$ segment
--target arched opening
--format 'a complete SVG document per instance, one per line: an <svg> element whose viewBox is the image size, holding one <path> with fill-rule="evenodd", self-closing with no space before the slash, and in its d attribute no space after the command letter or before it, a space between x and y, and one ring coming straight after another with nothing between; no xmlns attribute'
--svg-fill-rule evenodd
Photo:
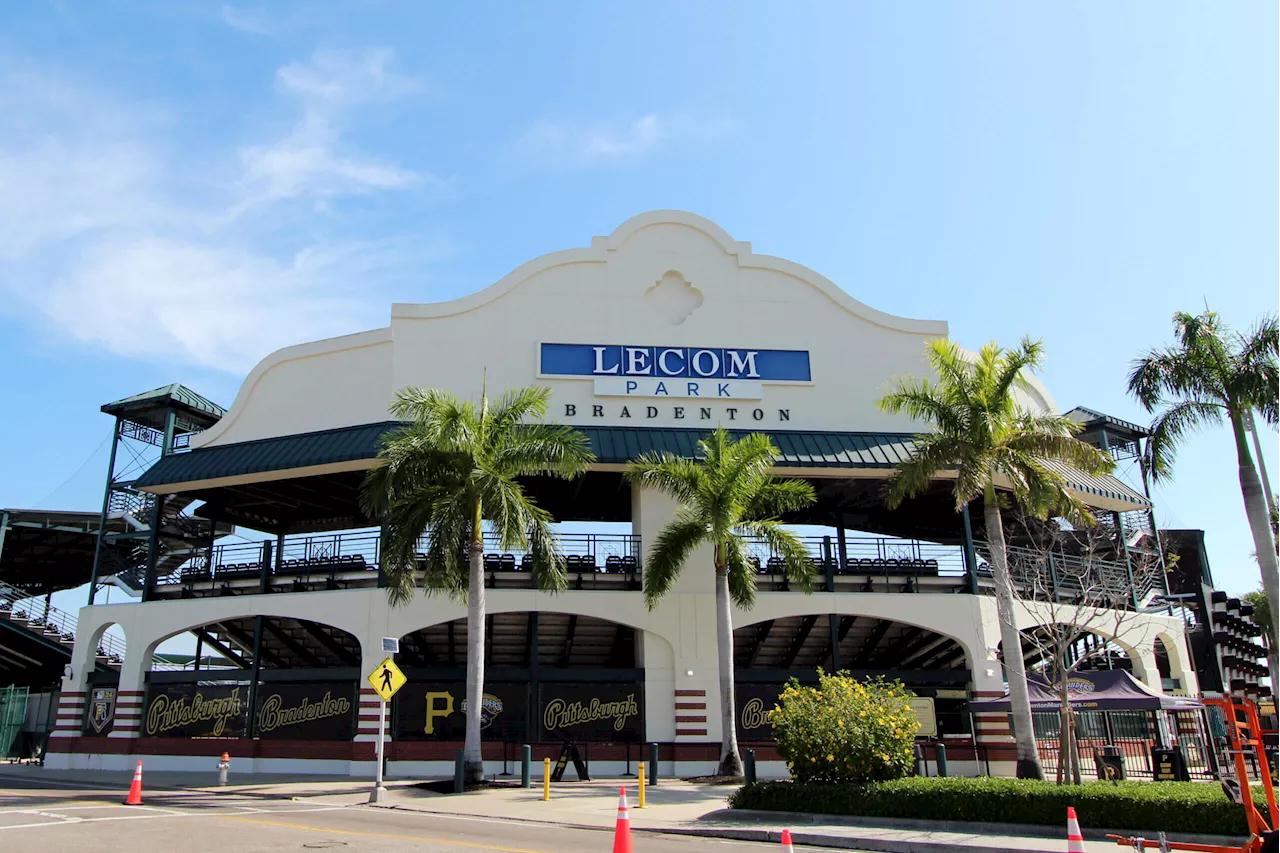
<svg viewBox="0 0 1280 853"><path fill-rule="evenodd" d="M178 738L214 737L268 740L315 740L350 741L355 732L361 664L361 645L355 636L331 625L292 617L262 615L232 617L183 629L155 644L138 728L141 737Z"/></svg>
<svg viewBox="0 0 1280 853"><path fill-rule="evenodd" d="M487 616L482 740L503 742L501 759L519 743L554 741L637 743L644 738L644 673L639 646L641 633L633 627L593 616L546 611L491 613ZM465 731L465 690L467 651L467 620L463 618L418 629L401 637L399 661L410 682L392 699L394 758L409 759L433 755L427 743L415 748L413 742L462 741Z"/></svg>
<svg viewBox="0 0 1280 853"><path fill-rule="evenodd" d="M765 742L772 740L772 730L764 714L773 707L786 682L793 677L804 683L817 683L819 667L828 672L845 670L857 678L883 677L902 681L918 697L914 702L921 725L919 736L931 738L972 733L967 707L969 677L964 646L951 637L927 628L871 615L833 614L810 614L763 621L734 629L734 647L738 733L741 740Z"/></svg>

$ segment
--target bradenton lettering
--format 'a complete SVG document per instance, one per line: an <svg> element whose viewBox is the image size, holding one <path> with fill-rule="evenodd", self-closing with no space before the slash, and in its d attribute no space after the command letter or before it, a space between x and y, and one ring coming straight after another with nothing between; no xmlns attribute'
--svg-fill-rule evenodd
<svg viewBox="0 0 1280 853"><path fill-rule="evenodd" d="M614 731L622 731L628 718L639 714L638 705L633 692L624 700L613 702L601 702L597 697L585 704L580 701L569 703L562 699L554 699L547 704L544 711L544 729L549 730L562 729L586 723L612 718Z"/></svg>
<svg viewBox="0 0 1280 853"><path fill-rule="evenodd" d="M327 690L322 699L314 702L304 697L299 705L288 708L283 708L283 697L279 694L272 694L265 699L260 710L259 721L259 731L268 732L281 727L349 714L351 710L351 702L344 696L334 700Z"/></svg>
<svg viewBox="0 0 1280 853"><path fill-rule="evenodd" d="M769 723L763 700L758 697L749 700L742 708L740 725L742 729L752 729L767 726Z"/></svg>
<svg viewBox="0 0 1280 853"><path fill-rule="evenodd" d="M224 733L228 719L244 713L244 703L240 696L241 688L236 686L228 697L206 700L201 692L196 692L189 703L185 697L175 700L167 694L161 694L152 701L146 718L146 733L152 735L168 731L198 722L214 721L210 735L219 736Z"/></svg>

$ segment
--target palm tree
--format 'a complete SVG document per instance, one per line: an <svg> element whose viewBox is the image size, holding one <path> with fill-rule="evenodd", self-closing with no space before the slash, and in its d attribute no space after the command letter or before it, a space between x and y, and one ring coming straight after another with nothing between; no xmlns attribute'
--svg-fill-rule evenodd
<svg viewBox="0 0 1280 853"><path fill-rule="evenodd" d="M782 559L786 576L803 591L811 592L815 571L798 536L782 527L777 516L805 507L816 499L811 485L805 481L777 479L771 473L778 451L766 434L750 434L735 442L721 426L698 444L698 460L688 460L665 452L644 454L631 463L627 476L631 483L663 492L680 503L675 518L663 528L650 549L644 565L644 596L651 611L676 581L693 551L703 544L713 545L722 728L722 748L719 773L725 776L742 776L742 763L737 744L731 603L745 610L755 601L757 571L749 556L746 537L761 539Z"/></svg>
<svg viewBox="0 0 1280 853"><path fill-rule="evenodd" d="M1208 310L1197 316L1179 312L1173 318L1177 342L1174 346L1153 350L1133 363L1128 384L1129 390L1149 412L1165 406L1153 422L1145 460L1155 481L1170 478L1176 449L1183 439L1199 429L1229 421L1235 440L1239 482L1272 619L1274 634L1280 588L1277 576L1277 553L1266 502L1246 438L1246 423L1254 409L1270 424L1277 425L1279 388L1277 364L1278 330L1276 316L1264 317L1246 336L1229 330L1216 313Z"/></svg>
<svg viewBox="0 0 1280 853"><path fill-rule="evenodd" d="M483 392L479 406L439 390L410 387L399 391L389 411L405 424L384 437L379 452L380 465L369 472L362 487L361 506L367 516L382 523L381 561L392 606L409 603L419 582L429 593L441 591L468 602L464 769L467 782L482 780L481 729L486 615L483 567L485 521L489 524L503 551L527 550L532 558L531 574L538 589L558 591L566 588L565 562L550 527L551 516L527 497L517 479L534 475L549 475L569 479L581 474L593 460L585 436L570 427L538 422L546 415L550 388L530 387L508 390L492 408ZM428 537L425 554L418 553L422 536Z"/></svg>
<svg viewBox="0 0 1280 853"><path fill-rule="evenodd" d="M1042 344L1025 338L1016 349L1005 350L990 342L973 359L951 341L936 339L927 343L926 355L938 379L901 378L879 404L883 412L907 414L932 426L933 431L918 438L911 459L899 466L889 484L888 505L895 509L905 499L924 492L941 472L955 472L953 489L957 512L981 495L992 567L1017 750L1017 775L1021 778L1044 778L1036 746L1007 556L997 484L1012 491L1014 502L1024 513L1043 519L1054 513L1078 524L1091 524L1093 519L1084 505L1067 492L1067 481L1048 462L1062 462L1092 474L1110 471L1114 464L1109 457L1074 437L1080 426L1060 415L1031 413L1018 405L1013 391L1026 383L1024 371L1036 370L1044 360Z"/></svg>

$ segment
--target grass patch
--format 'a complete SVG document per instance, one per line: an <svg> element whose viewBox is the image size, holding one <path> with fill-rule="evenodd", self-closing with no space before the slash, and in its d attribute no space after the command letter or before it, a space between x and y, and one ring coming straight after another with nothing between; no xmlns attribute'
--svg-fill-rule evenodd
<svg viewBox="0 0 1280 853"><path fill-rule="evenodd" d="M761 782L745 785L729 797L730 808L870 817L1065 826L1067 806L1075 806L1083 827L1239 836L1248 835L1243 807L1229 801L1217 784L1164 782L1087 783L1079 786L1058 786L1050 782L995 778L911 778L864 784ZM1265 803L1259 794L1255 796L1261 806Z"/></svg>

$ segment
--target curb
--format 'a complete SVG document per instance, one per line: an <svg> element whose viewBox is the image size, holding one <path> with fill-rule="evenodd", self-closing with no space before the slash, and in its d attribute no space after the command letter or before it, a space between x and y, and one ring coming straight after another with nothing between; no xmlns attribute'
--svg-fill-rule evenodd
<svg viewBox="0 0 1280 853"><path fill-rule="evenodd" d="M938 821L914 818L886 818L776 811L724 809L704 816L729 821L810 824L818 823L857 828L952 832L967 834L1009 836L1036 839L1062 839L1064 830L1060 827L1038 824L1003 824L955 821ZM1207 845L1238 846L1244 842L1244 837L1179 832L1171 835L1170 840ZM1146 833L1155 838L1156 830L1119 830L1103 828L1084 828L1081 833L1087 840L1106 841L1108 834L1130 836Z"/></svg>

